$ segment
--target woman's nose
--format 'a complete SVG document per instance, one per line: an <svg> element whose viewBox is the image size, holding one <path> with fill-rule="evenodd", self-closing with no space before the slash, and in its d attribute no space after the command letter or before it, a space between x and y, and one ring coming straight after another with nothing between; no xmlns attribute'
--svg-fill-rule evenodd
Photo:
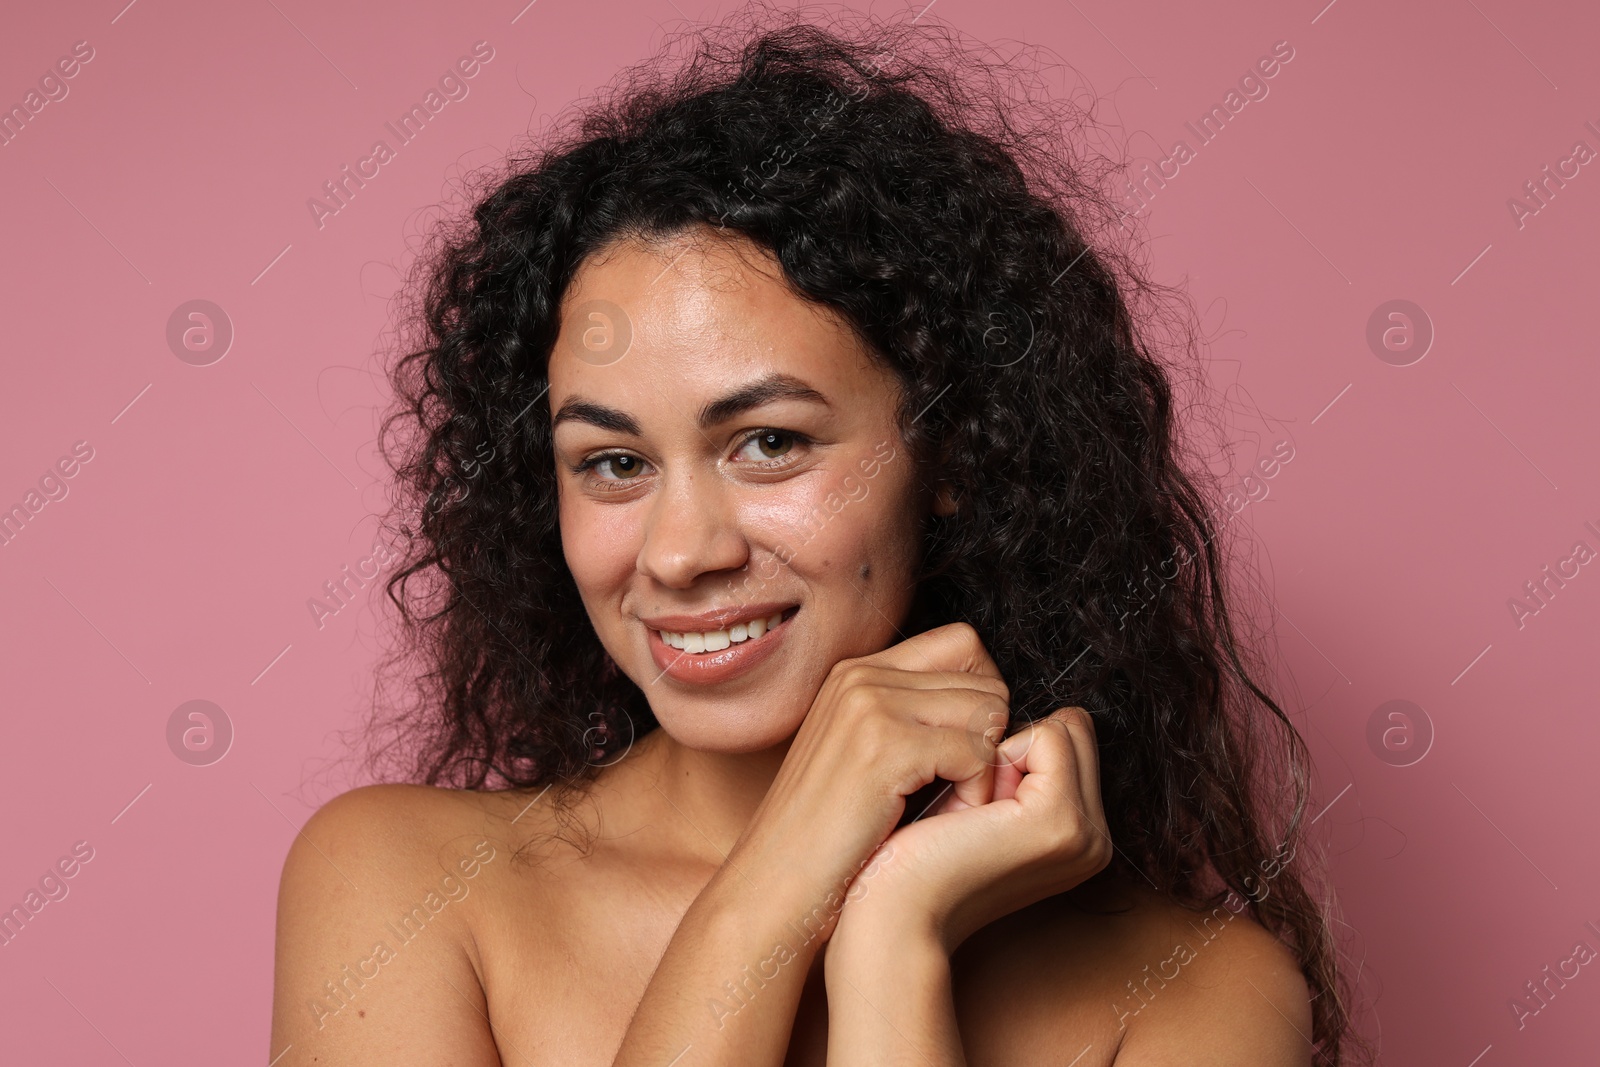
<svg viewBox="0 0 1600 1067"><path fill-rule="evenodd" d="M734 504L716 478L692 472L670 479L653 500L644 527L644 539L636 564L638 571L648 575L670 588L689 588L701 575L740 568L748 561L748 546L740 529Z"/></svg>

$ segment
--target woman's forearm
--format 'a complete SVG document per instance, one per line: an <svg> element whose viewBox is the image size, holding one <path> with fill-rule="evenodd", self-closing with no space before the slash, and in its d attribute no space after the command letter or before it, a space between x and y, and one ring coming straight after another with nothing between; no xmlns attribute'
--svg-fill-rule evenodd
<svg viewBox="0 0 1600 1067"><path fill-rule="evenodd" d="M686 912L653 975L631 1021L613 1065L625 1067L782 1067L805 979L838 914L843 895L821 894L816 902L792 885L753 885L737 867L724 866Z"/></svg>
<svg viewBox="0 0 1600 1067"><path fill-rule="evenodd" d="M828 1067L880 1067L884 1065L915 1064L927 1067L965 1067L966 1061L955 1017L948 954L936 937L886 923L866 929L844 922L829 945L824 963L829 1013Z"/></svg>

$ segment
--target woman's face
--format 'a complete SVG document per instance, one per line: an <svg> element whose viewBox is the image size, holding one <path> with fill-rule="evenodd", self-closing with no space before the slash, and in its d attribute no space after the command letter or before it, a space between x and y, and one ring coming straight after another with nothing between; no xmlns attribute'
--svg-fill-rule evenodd
<svg viewBox="0 0 1600 1067"><path fill-rule="evenodd" d="M548 368L563 551L598 637L615 662L642 689L665 732L692 749L755 752L782 743L797 730L830 667L842 658L871 654L893 643L911 605L922 517L933 500L918 488L913 464L895 424L899 385L835 314L790 293L771 254L746 239L702 228L664 243L618 242L583 265L564 299L560 332Z"/></svg>

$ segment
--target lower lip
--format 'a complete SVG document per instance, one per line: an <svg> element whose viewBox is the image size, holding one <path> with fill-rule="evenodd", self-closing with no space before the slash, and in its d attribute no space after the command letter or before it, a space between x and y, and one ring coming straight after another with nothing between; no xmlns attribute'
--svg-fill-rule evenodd
<svg viewBox="0 0 1600 1067"><path fill-rule="evenodd" d="M758 638L750 639L714 653L689 653L666 644L658 631L650 629L648 638L653 659L663 674L677 681L699 685L706 685L724 682L745 674L774 653L786 636L792 616Z"/></svg>

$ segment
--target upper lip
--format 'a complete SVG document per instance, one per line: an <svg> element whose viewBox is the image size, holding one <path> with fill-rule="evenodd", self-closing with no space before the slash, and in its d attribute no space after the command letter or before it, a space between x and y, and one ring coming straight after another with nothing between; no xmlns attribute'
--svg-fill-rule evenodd
<svg viewBox="0 0 1600 1067"><path fill-rule="evenodd" d="M694 615L679 614L641 617L641 621L653 629L675 632L711 632L727 628L738 622L769 617L793 607L794 603L778 602L767 602L754 604L729 606Z"/></svg>

